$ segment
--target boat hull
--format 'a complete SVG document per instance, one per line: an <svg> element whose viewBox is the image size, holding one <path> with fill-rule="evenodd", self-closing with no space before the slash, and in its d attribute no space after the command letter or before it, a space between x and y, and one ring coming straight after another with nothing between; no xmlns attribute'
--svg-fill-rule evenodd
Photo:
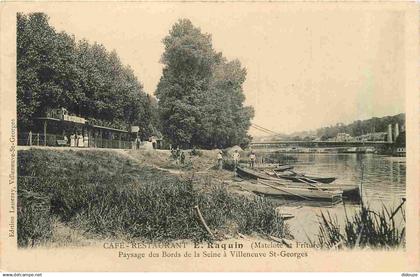
<svg viewBox="0 0 420 277"><path fill-rule="evenodd" d="M295 166L287 165L280 165L275 168L273 170L277 172L283 172L288 170L292 170L294 167Z"/></svg>
<svg viewBox="0 0 420 277"><path fill-rule="evenodd" d="M313 201L317 201L337 203L342 201L342 195L343 191L339 190L322 190L315 188L307 188L289 187L281 185L277 185L267 184L263 181L259 181L258 183L254 184L250 183L247 185L247 189L257 194L261 195L265 195L275 197L279 197L287 199L291 199Z"/></svg>
<svg viewBox="0 0 420 277"><path fill-rule="evenodd" d="M278 177L283 178L281 179L289 180L293 182L296 182L303 183L302 179L311 181L309 180L315 181L321 183L328 184L333 182L337 179L334 177L323 177L309 176L303 175L305 176L293 175L280 175Z"/></svg>
<svg viewBox="0 0 420 277"><path fill-rule="evenodd" d="M241 167L237 167L237 174L241 177L245 179L251 179L255 180L259 179L268 180L278 180L277 178L273 177L270 176L264 173L261 173L251 169Z"/></svg>

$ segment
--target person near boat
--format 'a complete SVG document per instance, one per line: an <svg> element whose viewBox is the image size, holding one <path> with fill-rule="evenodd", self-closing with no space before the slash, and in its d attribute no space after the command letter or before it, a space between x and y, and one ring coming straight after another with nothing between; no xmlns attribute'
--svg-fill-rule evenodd
<svg viewBox="0 0 420 277"><path fill-rule="evenodd" d="M236 149L233 154L232 157L234 165L234 171L236 177L237 175L237 167L239 163L240 155L238 150Z"/></svg>
<svg viewBox="0 0 420 277"><path fill-rule="evenodd" d="M220 171L223 167L223 159L222 152L220 149L217 155L217 160L218 168Z"/></svg>
<svg viewBox="0 0 420 277"><path fill-rule="evenodd" d="M180 161L181 151L178 145L175 152L176 160L176 164L179 164Z"/></svg>
<svg viewBox="0 0 420 277"><path fill-rule="evenodd" d="M185 162L185 155L183 151L181 151L180 158L180 163L183 165Z"/></svg>
<svg viewBox="0 0 420 277"><path fill-rule="evenodd" d="M254 151L251 151L251 154L249 155L250 165L251 168L254 168L256 160L256 156Z"/></svg>

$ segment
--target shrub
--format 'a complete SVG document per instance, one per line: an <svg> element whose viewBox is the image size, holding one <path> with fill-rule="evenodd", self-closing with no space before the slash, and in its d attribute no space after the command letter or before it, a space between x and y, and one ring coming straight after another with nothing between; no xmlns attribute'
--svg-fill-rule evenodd
<svg viewBox="0 0 420 277"><path fill-rule="evenodd" d="M343 233L340 227L337 218L333 219L329 213L325 214L321 213L318 239L321 246L325 248L331 248L336 247L341 248L345 247L350 248L358 247L387 248L399 247L405 244L405 226L398 226L395 222L394 216L399 213L401 214L405 223L405 214L402 208L403 202L398 208L391 212L384 206L380 213L375 212L368 207L362 205L355 215L350 220L347 216Z"/></svg>
<svg viewBox="0 0 420 277"><path fill-rule="evenodd" d="M23 189L19 189L18 194L17 232L18 247L34 246L44 242L51 238L52 232L52 222L50 212L50 201L49 197L35 192L31 192Z"/></svg>

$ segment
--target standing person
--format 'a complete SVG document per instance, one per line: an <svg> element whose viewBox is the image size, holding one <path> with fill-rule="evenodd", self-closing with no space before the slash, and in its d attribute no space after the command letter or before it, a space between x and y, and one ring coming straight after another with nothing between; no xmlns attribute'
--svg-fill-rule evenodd
<svg viewBox="0 0 420 277"><path fill-rule="evenodd" d="M77 137L77 147L84 147L83 141L83 137L82 134L78 134Z"/></svg>
<svg viewBox="0 0 420 277"><path fill-rule="evenodd" d="M184 164L185 160L185 155L183 151L181 151L180 160L181 164Z"/></svg>
<svg viewBox="0 0 420 277"><path fill-rule="evenodd" d="M85 147L89 147L89 139L88 134L86 131L83 138L83 146Z"/></svg>
<svg viewBox="0 0 420 277"><path fill-rule="evenodd" d="M223 159L222 152L220 149L217 156L218 168L220 171L223 167Z"/></svg>
<svg viewBox="0 0 420 277"><path fill-rule="evenodd" d="M76 136L74 133L70 135L70 147L75 147L76 145Z"/></svg>
<svg viewBox="0 0 420 277"><path fill-rule="evenodd" d="M239 151L236 149L233 154L232 156L234 164L234 171L236 177L236 175L237 167L239 162L240 156Z"/></svg>
<svg viewBox="0 0 420 277"><path fill-rule="evenodd" d="M180 156L181 152L179 148L179 146L177 146L176 153L176 164L178 164L180 160Z"/></svg>
<svg viewBox="0 0 420 277"><path fill-rule="evenodd" d="M63 140L65 145L63 146L67 146L68 142L68 139L66 135L64 135Z"/></svg>
<svg viewBox="0 0 420 277"><path fill-rule="evenodd" d="M250 163L250 167L253 168L254 168L256 160L256 156L254 152L255 151L251 151L251 154L249 155Z"/></svg>
<svg viewBox="0 0 420 277"><path fill-rule="evenodd" d="M151 140L153 149L157 149L157 141L155 137L153 135Z"/></svg>
<svg viewBox="0 0 420 277"><path fill-rule="evenodd" d="M135 146L137 150L140 149L140 139L137 135L135 142L135 145L137 146Z"/></svg>

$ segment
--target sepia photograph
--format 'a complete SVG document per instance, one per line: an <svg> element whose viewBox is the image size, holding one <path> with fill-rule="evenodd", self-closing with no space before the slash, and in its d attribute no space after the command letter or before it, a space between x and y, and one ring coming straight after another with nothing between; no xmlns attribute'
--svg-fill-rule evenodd
<svg viewBox="0 0 420 277"><path fill-rule="evenodd" d="M374 257L374 253L388 255L403 253L396 270L405 270L408 253L418 250L418 178L408 182L409 155L416 159L417 149L409 150L407 130L418 123L415 116L409 116L413 97L409 96L409 45L408 7L395 5L347 7L343 5L296 5L290 8L282 3L202 3L92 3L52 3L17 5L12 9L14 18L15 88L8 93L14 104L1 106L15 114L3 128L10 129L11 136L7 138L8 172L7 205L2 205L2 227L7 220L7 237L26 261L38 253L48 256L76 253L74 257L101 257L116 264L80 262L80 269L124 270L141 263L150 264L153 271L192 271L195 260L202 271L251 271L239 264L254 263L257 271L282 271L282 263L295 263L306 272L322 266L326 271L340 271L351 266L317 264L305 267L301 264L320 255L339 256L349 253L373 253L365 262L377 270L390 270L395 267ZM362 263L354 266L354 270L367 270ZM62 267L72 271L70 262ZM411 268L418 268L418 258ZM415 136L410 143L419 144ZM34 259L31 268L38 268ZM213 267L213 263L228 264Z"/></svg>

